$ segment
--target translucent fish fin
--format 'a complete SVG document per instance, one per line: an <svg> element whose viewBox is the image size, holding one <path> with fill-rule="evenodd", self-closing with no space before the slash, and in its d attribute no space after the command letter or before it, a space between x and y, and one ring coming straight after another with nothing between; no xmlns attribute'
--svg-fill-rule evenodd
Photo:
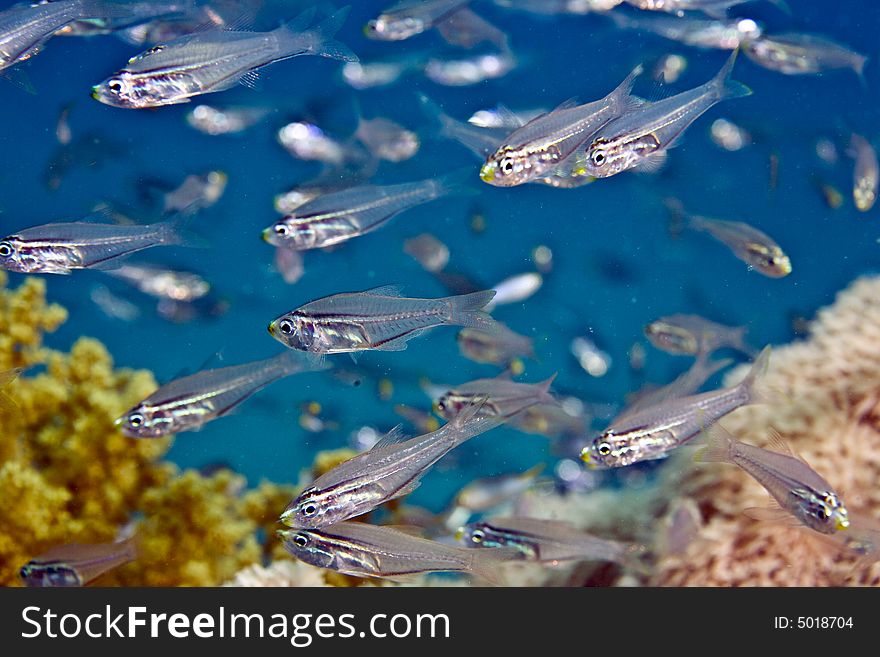
<svg viewBox="0 0 880 657"><path fill-rule="evenodd" d="M19 67L13 67L4 70L0 73L0 77L25 92L32 95L36 95L37 91L26 72Z"/></svg>
<svg viewBox="0 0 880 657"><path fill-rule="evenodd" d="M285 376L295 373L313 371L324 371L332 368L332 366L327 360L324 354L319 354L310 352L306 352L290 349L278 355L276 359L282 369Z"/></svg>
<svg viewBox="0 0 880 657"><path fill-rule="evenodd" d="M735 438L720 425L718 424L703 432L705 437L704 445L694 456L694 461L703 463L716 462L731 463L731 451L735 443Z"/></svg>
<svg viewBox="0 0 880 657"><path fill-rule="evenodd" d="M435 26L442 37L447 43L469 49L483 42L490 42L505 51L509 49L507 36L499 29L466 7L464 7L448 15L444 20Z"/></svg>
<svg viewBox="0 0 880 657"><path fill-rule="evenodd" d="M167 220L155 225L159 235L161 243L165 245L176 245L200 248L208 248L209 244L205 238L192 232L190 228L192 221L196 214L197 201L169 216Z"/></svg>
<svg viewBox="0 0 880 657"><path fill-rule="evenodd" d="M645 104L644 100L631 94L635 81L644 71L644 65L638 64L612 93L621 102L624 112L628 112Z"/></svg>
<svg viewBox="0 0 880 657"><path fill-rule="evenodd" d="M748 404L786 404L791 402L784 393L768 386L763 381L769 362L771 347L768 345L763 349L755 360L749 373L740 385L747 390L749 398Z"/></svg>
<svg viewBox="0 0 880 657"><path fill-rule="evenodd" d="M521 127L526 123L505 105L499 103L496 107L496 112L500 115L503 125L510 126L512 130L514 126Z"/></svg>
<svg viewBox="0 0 880 657"><path fill-rule="evenodd" d="M278 29L284 37L288 37L291 44L291 56L302 53L302 41L306 36L311 42L305 51L310 54L350 62L358 61L358 57L345 45L331 38L339 31L345 21L350 10L350 6L339 10L311 30L303 31L296 29L298 19L294 19L294 25L285 25Z"/></svg>
<svg viewBox="0 0 880 657"><path fill-rule="evenodd" d="M751 507L743 510L743 514L752 519L757 521L775 524L779 524L790 527L801 527L802 525L796 518L787 511L778 506L779 505L765 507Z"/></svg>
<svg viewBox="0 0 880 657"><path fill-rule="evenodd" d="M405 335L383 343L375 348L376 350L383 351L401 351L406 350L408 341L421 335L429 329L420 329L409 332Z"/></svg>
<svg viewBox="0 0 880 657"><path fill-rule="evenodd" d="M752 90L744 84L731 78L731 73L739 51L737 48L731 55L725 64L712 81L718 92L719 96L719 100L724 100L748 96L752 94Z"/></svg>
<svg viewBox="0 0 880 657"><path fill-rule="evenodd" d="M416 490L420 486L421 482L419 479L415 479L402 488L398 491L392 496L387 499L391 500L401 498L406 496L410 494Z"/></svg>
<svg viewBox="0 0 880 657"><path fill-rule="evenodd" d="M640 173L650 174L659 172L665 165L667 161L667 151L665 150L658 151L640 160L632 169ZM670 148L673 146L670 143Z"/></svg>
<svg viewBox="0 0 880 657"><path fill-rule="evenodd" d="M369 289L362 292L364 294L379 296L398 297L402 296L402 292L403 286L398 284L394 284L392 285L387 285Z"/></svg>
<svg viewBox="0 0 880 657"><path fill-rule="evenodd" d="M498 331L498 324L487 313L482 310L496 295L496 290L486 290L468 294L444 298L449 306L449 315L444 323L475 328L493 333Z"/></svg>
<svg viewBox="0 0 880 657"><path fill-rule="evenodd" d="M578 101L576 97L572 97L564 101L554 108L550 113L558 111L572 108L578 105Z"/></svg>
<svg viewBox="0 0 880 657"><path fill-rule="evenodd" d="M261 85L261 79L258 70L251 70L244 73L238 80L239 83L250 89L257 90Z"/></svg>
<svg viewBox="0 0 880 657"><path fill-rule="evenodd" d="M410 438L403 430L403 424L398 424L384 435L375 443L371 449L379 449L404 442Z"/></svg>
<svg viewBox="0 0 880 657"><path fill-rule="evenodd" d="M522 554L517 548L493 548L489 549L475 548L464 548L472 551L474 555L469 570L478 579L491 586L505 586L506 582L499 566L504 562L522 559Z"/></svg>
<svg viewBox="0 0 880 657"><path fill-rule="evenodd" d="M768 432L767 443L767 449L774 452L797 458L799 458L775 428L770 428Z"/></svg>

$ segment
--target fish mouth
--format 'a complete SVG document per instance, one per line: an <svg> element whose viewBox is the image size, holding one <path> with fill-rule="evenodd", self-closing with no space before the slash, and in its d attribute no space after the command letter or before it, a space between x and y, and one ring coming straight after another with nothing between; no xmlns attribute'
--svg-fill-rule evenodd
<svg viewBox="0 0 880 657"><path fill-rule="evenodd" d="M835 530L839 531L848 529L850 524L848 519L843 517L838 516L835 520Z"/></svg>
<svg viewBox="0 0 880 657"><path fill-rule="evenodd" d="M584 447L581 452L580 457L586 468L593 470L597 468L597 463L592 459L589 447Z"/></svg>
<svg viewBox="0 0 880 657"><path fill-rule="evenodd" d="M460 542L464 538L464 534L465 532L464 527L460 527L456 532L454 536L455 540Z"/></svg>
<svg viewBox="0 0 880 657"><path fill-rule="evenodd" d="M275 332L276 320L274 320L269 323L267 329L270 335L275 336Z"/></svg>
<svg viewBox="0 0 880 657"><path fill-rule="evenodd" d="M271 236L275 233L269 228L265 228L262 232L261 236L263 241L267 243L271 244Z"/></svg>
<svg viewBox="0 0 880 657"><path fill-rule="evenodd" d="M90 94L93 99L101 101L100 93L100 90L98 85L93 85Z"/></svg>
<svg viewBox="0 0 880 657"><path fill-rule="evenodd" d="M480 173L480 178L483 182L490 183L494 182L495 178L495 168L494 164L486 164L481 168Z"/></svg>

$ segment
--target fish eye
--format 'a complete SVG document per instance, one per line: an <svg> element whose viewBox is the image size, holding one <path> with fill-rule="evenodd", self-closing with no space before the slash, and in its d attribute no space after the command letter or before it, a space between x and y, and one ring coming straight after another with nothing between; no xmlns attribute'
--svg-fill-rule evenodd
<svg viewBox="0 0 880 657"><path fill-rule="evenodd" d="M308 537L303 534L298 534L294 537L293 541L296 546L300 548L304 548L308 545L309 541Z"/></svg>
<svg viewBox="0 0 880 657"><path fill-rule="evenodd" d="M7 242L2 242L0 245L0 257L7 258L13 255L14 250L11 244Z"/></svg>
<svg viewBox="0 0 880 657"><path fill-rule="evenodd" d="M502 173L506 175L510 175L513 171L514 167L513 161L509 158L504 158L500 163L499 167Z"/></svg>
<svg viewBox="0 0 880 657"><path fill-rule="evenodd" d="M485 537L484 532L480 530L476 530L472 533L471 538L472 542L478 544L482 543Z"/></svg>
<svg viewBox="0 0 880 657"><path fill-rule="evenodd" d="M606 163L606 156L603 150L595 150L591 155L591 159L594 165L601 167Z"/></svg>
<svg viewBox="0 0 880 657"><path fill-rule="evenodd" d="M603 442L598 445L597 448L598 453L602 456L608 456L611 452L611 447L609 443Z"/></svg>
<svg viewBox="0 0 880 657"><path fill-rule="evenodd" d="M140 414L136 413L132 414L128 417L128 424L133 428L138 428L144 424L144 417Z"/></svg>
<svg viewBox="0 0 880 657"><path fill-rule="evenodd" d="M113 93L117 93L121 92L124 86L122 81L116 78L112 78L114 79L109 80L107 84L108 89Z"/></svg>
<svg viewBox="0 0 880 657"><path fill-rule="evenodd" d="M302 507L302 512L304 516L309 517L314 516L318 510L317 505L310 503Z"/></svg>
<svg viewBox="0 0 880 657"><path fill-rule="evenodd" d="M289 233L289 229L287 225L282 223L279 223L274 226L274 231L277 236L282 237L286 237Z"/></svg>
<svg viewBox="0 0 880 657"><path fill-rule="evenodd" d="M289 335L293 333L294 327L293 323L289 320L286 319L279 322L278 327L280 331L283 335Z"/></svg>

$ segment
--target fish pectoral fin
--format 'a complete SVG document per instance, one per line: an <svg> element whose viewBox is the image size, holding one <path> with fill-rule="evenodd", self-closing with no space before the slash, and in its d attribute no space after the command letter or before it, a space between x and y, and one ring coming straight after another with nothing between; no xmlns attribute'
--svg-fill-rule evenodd
<svg viewBox="0 0 880 657"><path fill-rule="evenodd" d="M389 499L390 500L400 498L408 495L417 489L420 485L420 480L414 480L402 488Z"/></svg>
<svg viewBox="0 0 880 657"><path fill-rule="evenodd" d="M666 163L667 159L667 150L660 150L644 158L632 168L636 171L642 173L655 173L662 169Z"/></svg>
<svg viewBox="0 0 880 657"><path fill-rule="evenodd" d="M766 507L751 507L743 510L743 514L752 519L757 521L764 522L791 527L798 527L802 526L792 514L778 506L770 506Z"/></svg>
<svg viewBox="0 0 880 657"><path fill-rule="evenodd" d="M426 329L414 331L407 334L384 343L376 347L377 350L382 351L404 351L407 347L407 342L411 339L423 333Z"/></svg>
<svg viewBox="0 0 880 657"><path fill-rule="evenodd" d="M249 70L240 76L237 82L250 89L257 90L261 85L262 81L257 70Z"/></svg>

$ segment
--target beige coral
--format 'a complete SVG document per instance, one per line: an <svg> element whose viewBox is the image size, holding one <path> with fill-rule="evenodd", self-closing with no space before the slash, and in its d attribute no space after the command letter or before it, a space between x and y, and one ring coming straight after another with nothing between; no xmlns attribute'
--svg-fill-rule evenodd
<svg viewBox="0 0 880 657"><path fill-rule="evenodd" d="M833 305L820 311L810 327L809 339L774 349L765 381L769 386L784 393L788 403L744 407L722 421L725 427L744 442L766 447L769 427L775 427L789 445L842 494L849 509L874 518L880 517L880 363L880 277L861 277L839 294ZM670 556L661 561L652 583L659 585L785 586L862 585L880 585L880 563L854 569L858 557L823 536L803 528L753 520L742 512L749 507L768 506L770 497L762 487L737 467L719 464L697 465L678 459L685 473L677 486L698 501L706 523L697 540L680 556ZM745 367L729 374L730 380L744 376ZM860 530L856 515L850 535Z"/></svg>

